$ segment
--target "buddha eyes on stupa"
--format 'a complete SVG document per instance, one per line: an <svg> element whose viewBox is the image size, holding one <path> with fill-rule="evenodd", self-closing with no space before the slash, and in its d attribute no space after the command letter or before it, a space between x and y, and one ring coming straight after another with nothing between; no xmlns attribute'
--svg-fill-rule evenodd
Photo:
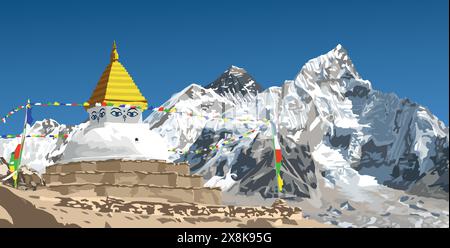
<svg viewBox="0 0 450 248"><path fill-rule="evenodd" d="M92 111L91 116L91 120L97 120L98 116L97 118L97 112L96 111Z"/></svg>
<svg viewBox="0 0 450 248"><path fill-rule="evenodd" d="M106 113L105 114L105 110L103 107L101 110L100 108L99 114L99 118L103 118L104 117Z"/></svg>
<svg viewBox="0 0 450 248"><path fill-rule="evenodd" d="M112 108L110 113L111 113L112 116L117 117L121 116L122 114L121 110L118 108Z"/></svg>
<svg viewBox="0 0 450 248"><path fill-rule="evenodd" d="M127 113L128 116L131 117L135 117L139 115L139 112L135 109L129 109Z"/></svg>

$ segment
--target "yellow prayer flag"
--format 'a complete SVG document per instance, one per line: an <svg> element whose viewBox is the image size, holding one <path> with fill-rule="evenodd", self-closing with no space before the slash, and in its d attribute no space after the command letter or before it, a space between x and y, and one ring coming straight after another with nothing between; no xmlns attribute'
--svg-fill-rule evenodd
<svg viewBox="0 0 450 248"><path fill-rule="evenodd" d="M280 175L277 176L278 186L278 191L281 192L282 190L283 185L283 181Z"/></svg>

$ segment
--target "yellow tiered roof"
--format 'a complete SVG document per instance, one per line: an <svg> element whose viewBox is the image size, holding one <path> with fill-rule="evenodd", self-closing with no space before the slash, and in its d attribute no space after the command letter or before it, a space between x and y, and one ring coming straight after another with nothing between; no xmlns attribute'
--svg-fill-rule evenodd
<svg viewBox="0 0 450 248"><path fill-rule="evenodd" d="M118 61L119 57L117 50L116 44L114 41L110 59L110 63L106 68L97 84L97 85L92 95L88 101L90 107L98 103L103 103L105 102L109 105L130 105L139 107L143 110L147 109L148 105L146 100L135 83L132 78L122 64Z"/></svg>

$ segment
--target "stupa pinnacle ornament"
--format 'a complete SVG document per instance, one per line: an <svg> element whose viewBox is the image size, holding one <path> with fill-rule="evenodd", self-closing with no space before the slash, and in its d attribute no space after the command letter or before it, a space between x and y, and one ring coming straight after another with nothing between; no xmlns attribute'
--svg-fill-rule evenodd
<svg viewBox="0 0 450 248"><path fill-rule="evenodd" d="M115 61L118 61L119 57L119 55L117 51L117 48L115 40L113 43L113 47L110 57L111 61L110 61L111 63Z"/></svg>
<svg viewBox="0 0 450 248"><path fill-rule="evenodd" d="M110 63L106 68L97 84L97 85L88 102L90 106L86 107L89 114L91 124L97 124L105 122L126 123L139 123L142 119L142 111L147 109L148 106L147 101L140 91L130 75L125 68L119 61L119 56L115 41L114 41L110 57Z"/></svg>

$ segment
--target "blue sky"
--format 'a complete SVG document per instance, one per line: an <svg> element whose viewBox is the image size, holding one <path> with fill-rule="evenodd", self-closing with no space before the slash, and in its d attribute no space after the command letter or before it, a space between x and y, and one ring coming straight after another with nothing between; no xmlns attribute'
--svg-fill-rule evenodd
<svg viewBox="0 0 450 248"><path fill-rule="evenodd" d="M161 104L190 83L205 85L217 78L231 64L243 67L264 87L279 85L286 79L293 79L306 61L327 52L340 43L347 49L357 69L363 78L371 81L374 88L386 92L393 92L425 106L448 125L449 51L448 0L388 1L353 1L349 0L335 1L255 1L172 1L42 1L18 1L2 2L0 10L0 116L22 103L29 97L34 101L84 102L88 99L108 62L112 41L117 40L121 61L129 71L152 106ZM82 108L34 108L34 119L53 118L62 123L76 124L85 120L87 115ZM0 123L0 134L17 133L23 121L23 112L9 118L6 124Z"/></svg>

